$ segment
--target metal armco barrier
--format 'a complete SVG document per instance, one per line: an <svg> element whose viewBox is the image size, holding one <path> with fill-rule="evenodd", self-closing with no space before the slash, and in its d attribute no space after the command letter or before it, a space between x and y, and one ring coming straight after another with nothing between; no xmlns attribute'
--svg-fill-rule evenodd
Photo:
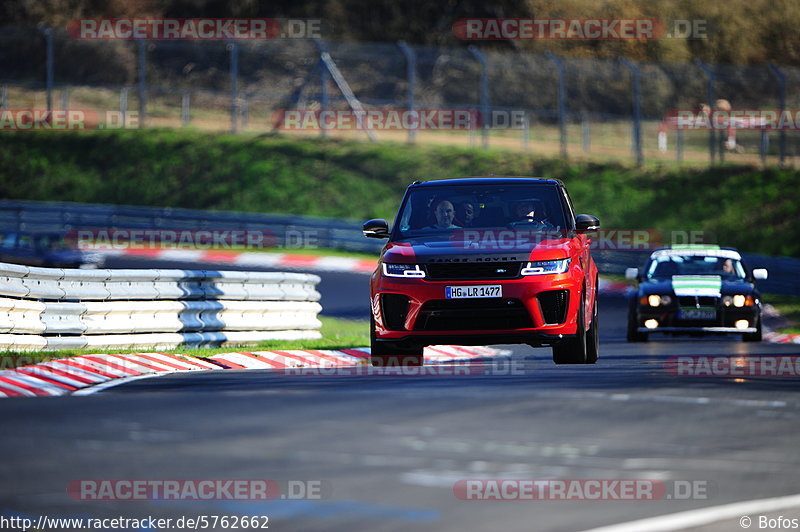
<svg viewBox="0 0 800 532"><path fill-rule="evenodd" d="M61 202L47 202L20 200L0 200L0 231L50 231L111 230L115 229L130 230L233 230L262 231L271 240L270 244L286 249L313 246L378 254L384 243L362 237L361 221L296 215L201 210Z"/></svg>
<svg viewBox="0 0 800 532"><path fill-rule="evenodd" d="M321 308L315 286L320 280L319 276L299 273L196 270L93 270L40 268L0 263L0 349L11 350L37 349L171 347L182 345L250 345L269 340L320 339L318 314Z"/></svg>
<svg viewBox="0 0 800 532"><path fill-rule="evenodd" d="M306 235L313 239L313 245L320 248L339 249L378 254L385 241L363 238L360 221L293 215L269 214L94 204L16 200L0 200L0 231L58 231L129 229L169 229L173 230L212 229L262 230L273 233L276 246L290 249L294 245L301 248ZM800 295L800 258L768 256L742 253L749 268L768 268L770 279L757 283L762 291ZM643 266L651 250L597 249L592 251L601 273L624 274L626 268Z"/></svg>

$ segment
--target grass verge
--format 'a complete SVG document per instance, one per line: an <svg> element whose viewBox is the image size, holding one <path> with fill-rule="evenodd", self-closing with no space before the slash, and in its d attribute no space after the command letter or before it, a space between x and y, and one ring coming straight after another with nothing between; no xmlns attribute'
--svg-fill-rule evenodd
<svg viewBox="0 0 800 532"><path fill-rule="evenodd" d="M776 308L783 317L788 321L790 325L777 331L777 332L787 334L800 334L800 296L792 295L767 293L762 295L764 302L769 304Z"/></svg>
<svg viewBox="0 0 800 532"><path fill-rule="evenodd" d="M407 185L414 180L490 174L559 177L566 183L578 211L598 215L605 229L642 229L658 231L666 238L674 231L701 231L710 240L748 252L800 257L800 189L797 185L800 170L730 165L701 169L671 166L638 168L627 164L565 161L498 148L482 149L454 146L410 145L400 142L367 143L351 140L294 137L287 135L236 135L185 130L149 129L143 131L11 132L4 136L0 151L0 197L12 199L52 200L315 215L361 220L393 217Z"/></svg>

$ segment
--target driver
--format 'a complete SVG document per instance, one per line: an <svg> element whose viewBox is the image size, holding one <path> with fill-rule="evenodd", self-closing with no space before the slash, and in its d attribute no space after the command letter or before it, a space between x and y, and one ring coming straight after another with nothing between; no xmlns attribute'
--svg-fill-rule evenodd
<svg viewBox="0 0 800 532"><path fill-rule="evenodd" d="M434 215L437 222L427 227L430 229L450 229L460 227L453 223L455 216L455 210L452 202L448 200L442 200L437 203L434 208Z"/></svg>
<svg viewBox="0 0 800 532"><path fill-rule="evenodd" d="M725 259L722 263L722 267L721 267L723 275L728 277L732 277L736 275L736 272L733 263L731 259Z"/></svg>

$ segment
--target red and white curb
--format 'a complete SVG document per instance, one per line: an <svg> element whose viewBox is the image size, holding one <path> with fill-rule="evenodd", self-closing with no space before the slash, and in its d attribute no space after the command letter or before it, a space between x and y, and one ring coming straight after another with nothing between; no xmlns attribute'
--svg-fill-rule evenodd
<svg viewBox="0 0 800 532"><path fill-rule="evenodd" d="M800 334L784 334L772 331L768 331L763 333L763 339L769 342L773 343L790 344L788 343L796 344L800 344Z"/></svg>
<svg viewBox="0 0 800 532"><path fill-rule="evenodd" d="M236 369L270 369L313 368L363 365L368 363L370 348L335 350L302 350L235 352L219 354L206 358L160 353L138 353L117 355L103 354L85 355L49 361L0 372L0 397L84 395L130 380L188 371ZM507 354L501 350L484 347L431 346L425 348L425 361L433 364L495 357Z"/></svg>

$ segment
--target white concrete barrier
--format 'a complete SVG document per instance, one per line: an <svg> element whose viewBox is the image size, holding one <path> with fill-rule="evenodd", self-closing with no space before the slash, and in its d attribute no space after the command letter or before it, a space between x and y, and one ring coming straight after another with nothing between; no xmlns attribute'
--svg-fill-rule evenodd
<svg viewBox="0 0 800 532"><path fill-rule="evenodd" d="M315 289L319 276L298 273L191 270L93 270L39 268L0 263L0 349L9 350L96 348L176 347L180 345L252 345L266 340L319 338L319 294Z"/></svg>

